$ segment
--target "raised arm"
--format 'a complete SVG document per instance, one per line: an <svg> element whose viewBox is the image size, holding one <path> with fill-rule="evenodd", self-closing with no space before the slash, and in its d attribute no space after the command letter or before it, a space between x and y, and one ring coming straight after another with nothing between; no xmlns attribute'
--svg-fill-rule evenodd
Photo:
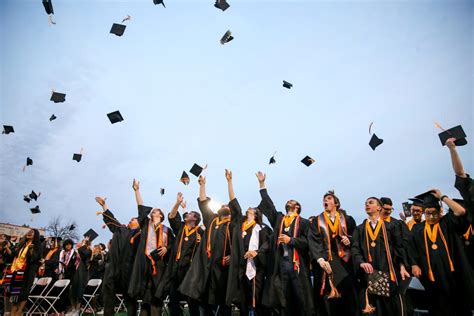
<svg viewBox="0 0 474 316"><path fill-rule="evenodd" d="M201 175L198 179L199 187L199 201L201 201L202 202L207 200L206 189L206 179L205 177Z"/></svg>
<svg viewBox="0 0 474 316"><path fill-rule="evenodd" d="M262 200L261 201L258 207L262 212L268 219L274 229L277 222L277 220L278 212L277 212L272 200L271 199L266 189L265 184L266 176L263 172L259 171L256 175L259 182L260 192Z"/></svg>
<svg viewBox="0 0 474 316"><path fill-rule="evenodd" d="M178 212L179 207L183 202L184 201L183 194L180 192L178 192L176 201L170 212L168 216L170 220L171 219L174 219L176 216Z"/></svg>
<svg viewBox="0 0 474 316"><path fill-rule="evenodd" d="M448 207L452 210L454 215L459 217L460 216L464 216L466 212L465 208L455 201L454 201L447 196L442 194L440 190L436 189L432 189L433 193L432 194L443 202L447 204Z"/></svg>
<svg viewBox="0 0 474 316"><path fill-rule="evenodd" d="M225 174L228 186L229 201L231 201L235 199L235 195L233 185L232 177L232 173L230 170L226 169L225 170Z"/></svg>
<svg viewBox="0 0 474 316"><path fill-rule="evenodd" d="M183 225L180 214L178 212L179 206L183 204L184 202L183 194L180 191L177 195L176 203L174 205L171 211L168 215L169 222L172 230L176 236Z"/></svg>
<svg viewBox="0 0 474 316"><path fill-rule="evenodd" d="M144 205L143 201L139 188L140 182L135 179L133 179L133 182L132 187L135 193L135 197L136 199L137 205Z"/></svg>
<svg viewBox="0 0 474 316"><path fill-rule="evenodd" d="M199 192L198 205L200 210L203 217L203 222L206 228L209 228L209 226L211 222L217 215L210 209L209 204L210 199L206 196L206 191L205 187L206 183L206 178L201 175L198 180L199 185L200 187Z"/></svg>
<svg viewBox="0 0 474 316"><path fill-rule="evenodd" d="M464 178L468 177L464 171L462 163L458 153L456 149L455 140L457 139L453 138L449 138L446 142L446 146L447 146L450 152L453 169L456 175L460 177Z"/></svg>
<svg viewBox="0 0 474 316"><path fill-rule="evenodd" d="M103 220L104 222L112 233L115 233L120 228L124 226L116 219L106 203L106 198L98 197L94 198L98 204L102 207L103 211L101 212L97 212L97 215L101 215L103 216Z"/></svg>

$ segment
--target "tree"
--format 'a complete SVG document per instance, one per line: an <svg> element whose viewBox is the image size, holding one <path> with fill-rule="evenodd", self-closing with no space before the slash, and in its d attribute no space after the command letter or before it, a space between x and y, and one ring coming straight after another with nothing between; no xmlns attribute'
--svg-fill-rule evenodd
<svg viewBox="0 0 474 316"><path fill-rule="evenodd" d="M52 218L48 224L45 229L48 234L52 237L59 237L63 240L67 239L71 239L76 242L80 239L77 230L77 225L75 221L69 220L63 224L63 220L61 216L57 216Z"/></svg>

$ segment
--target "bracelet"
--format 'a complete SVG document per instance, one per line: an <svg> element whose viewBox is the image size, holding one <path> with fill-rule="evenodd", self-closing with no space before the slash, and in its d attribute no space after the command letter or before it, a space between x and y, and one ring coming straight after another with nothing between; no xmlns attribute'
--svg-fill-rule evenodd
<svg viewBox="0 0 474 316"><path fill-rule="evenodd" d="M440 199L440 201L443 201L443 199L449 197L446 195L442 195Z"/></svg>

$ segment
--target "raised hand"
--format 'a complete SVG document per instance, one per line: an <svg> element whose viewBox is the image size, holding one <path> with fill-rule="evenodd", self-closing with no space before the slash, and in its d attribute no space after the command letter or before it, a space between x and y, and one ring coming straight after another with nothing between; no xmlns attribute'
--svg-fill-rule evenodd
<svg viewBox="0 0 474 316"><path fill-rule="evenodd" d="M184 200L183 193L179 192L177 194L177 198L176 203L178 204L182 204Z"/></svg>
<svg viewBox="0 0 474 316"><path fill-rule="evenodd" d="M225 170L225 176L228 182L232 181L232 172L230 170L226 169Z"/></svg>
<svg viewBox="0 0 474 316"><path fill-rule="evenodd" d="M432 189L431 192L431 194L437 198L437 199L441 199L442 195L441 191L437 189Z"/></svg>
<svg viewBox="0 0 474 316"><path fill-rule="evenodd" d="M257 178L259 182L260 183L264 183L266 179L266 174L260 171L259 170L256 174Z"/></svg>
<svg viewBox="0 0 474 316"><path fill-rule="evenodd" d="M140 182L135 179L133 179L133 182L132 187L134 191L138 191L139 189Z"/></svg>
<svg viewBox="0 0 474 316"><path fill-rule="evenodd" d="M447 147L451 150L455 149L456 145L455 144L456 138L452 138L454 137L447 139L446 144Z"/></svg>
<svg viewBox="0 0 474 316"><path fill-rule="evenodd" d="M186 201L182 201L184 202L180 203L180 205L184 211L185 210L187 209L187 205Z"/></svg>

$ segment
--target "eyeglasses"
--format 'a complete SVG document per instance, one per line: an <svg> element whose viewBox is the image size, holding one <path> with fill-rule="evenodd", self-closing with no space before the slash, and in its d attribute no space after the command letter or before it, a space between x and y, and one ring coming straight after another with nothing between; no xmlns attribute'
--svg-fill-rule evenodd
<svg viewBox="0 0 474 316"><path fill-rule="evenodd" d="M438 213L425 213L425 215L427 218L431 218L434 219L440 217L440 214Z"/></svg>

